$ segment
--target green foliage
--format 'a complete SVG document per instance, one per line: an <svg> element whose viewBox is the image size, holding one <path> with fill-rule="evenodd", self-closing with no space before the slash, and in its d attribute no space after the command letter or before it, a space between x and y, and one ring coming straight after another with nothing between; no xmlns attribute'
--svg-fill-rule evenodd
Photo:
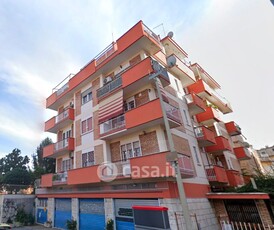
<svg viewBox="0 0 274 230"><path fill-rule="evenodd" d="M27 214L23 208L19 208L16 215L15 219L16 221L25 225L33 225L35 221L35 219L33 215L31 213Z"/></svg>
<svg viewBox="0 0 274 230"><path fill-rule="evenodd" d="M254 178L257 188L258 189L254 189L251 182L239 188L235 189L235 192L241 193L248 192L260 192L267 193L271 195L274 195L274 177L270 175L266 175L260 174Z"/></svg>
<svg viewBox="0 0 274 230"><path fill-rule="evenodd" d="M10 171L11 171L16 168L20 168L25 170L29 169L28 168L29 159L28 156L21 156L21 152L19 149L15 148L16 149L13 149L11 153L8 154L4 157L0 159L0 170L1 174L5 174Z"/></svg>
<svg viewBox="0 0 274 230"><path fill-rule="evenodd" d="M108 219L106 225L106 230L113 230L114 228L114 221L112 219Z"/></svg>
<svg viewBox="0 0 274 230"><path fill-rule="evenodd" d="M41 178L41 175L49 173L54 173L55 171L55 159L47 158L43 158L43 149L44 147L53 143L51 139L47 137L42 141L36 149L36 154L34 154L32 155L33 161L33 165L34 169L33 174L33 180Z"/></svg>
<svg viewBox="0 0 274 230"><path fill-rule="evenodd" d="M68 229L69 230L77 230L77 221L75 220L67 220L66 224Z"/></svg>
<svg viewBox="0 0 274 230"><path fill-rule="evenodd" d="M3 178L2 182L8 191L18 191L21 189L27 188L31 183L31 176L30 172L25 169L18 168L14 168L13 170L6 173Z"/></svg>

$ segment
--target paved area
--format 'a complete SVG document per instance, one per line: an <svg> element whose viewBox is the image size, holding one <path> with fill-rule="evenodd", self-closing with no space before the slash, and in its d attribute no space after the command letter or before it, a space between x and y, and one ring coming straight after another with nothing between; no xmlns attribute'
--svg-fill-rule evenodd
<svg viewBox="0 0 274 230"><path fill-rule="evenodd" d="M12 228L15 230L54 230L52 229L56 230L57 229L51 228L47 228L41 225L34 225L32 226L27 226Z"/></svg>

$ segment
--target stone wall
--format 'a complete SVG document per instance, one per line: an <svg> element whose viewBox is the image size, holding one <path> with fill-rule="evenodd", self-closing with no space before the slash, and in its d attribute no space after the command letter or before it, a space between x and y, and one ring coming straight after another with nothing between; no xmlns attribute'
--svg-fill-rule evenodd
<svg viewBox="0 0 274 230"><path fill-rule="evenodd" d="M199 226L199 230L219 230L220 226L215 215L215 212L213 207L209 200L205 198L199 198L195 199L187 199L189 209L194 230L198 229L198 225ZM168 213L169 217L170 227L173 230L183 230L185 229L184 224L184 219L182 214L182 210L179 199L170 198L166 198L164 199L160 199L160 205L163 206L168 207Z"/></svg>

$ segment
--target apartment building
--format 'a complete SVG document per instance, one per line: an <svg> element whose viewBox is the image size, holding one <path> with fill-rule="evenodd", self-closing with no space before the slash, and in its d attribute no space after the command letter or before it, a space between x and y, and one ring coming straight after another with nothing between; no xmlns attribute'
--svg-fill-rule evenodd
<svg viewBox="0 0 274 230"><path fill-rule="evenodd" d="M221 115L232 112L230 104L218 93L220 86L198 63L191 64L186 53L170 35L161 39L141 21L112 43L76 74L65 79L47 99L46 107L57 112L58 115L45 122L45 131L57 134L57 142L44 148L42 156L56 159L56 173L42 175L40 187L36 190L37 223L51 222L54 227L65 228L66 219L76 219L80 229L103 229L108 218L114 220L117 230L134 229L132 205L151 206L163 206L168 208L168 218L171 229L182 229L184 223L173 164L169 160L171 144L174 146L186 196L188 206L194 226L203 229L219 229L216 207L224 207L225 203L221 203L218 194L209 193L224 191L225 188L241 186L244 182L239 161L250 159L250 152L247 145L241 139L241 129L234 121L224 122ZM170 131L172 141L167 137Z"/></svg>
<svg viewBox="0 0 274 230"><path fill-rule="evenodd" d="M264 170L264 173L267 174L273 175L274 173L274 146L267 146L258 150L257 151L260 161Z"/></svg>

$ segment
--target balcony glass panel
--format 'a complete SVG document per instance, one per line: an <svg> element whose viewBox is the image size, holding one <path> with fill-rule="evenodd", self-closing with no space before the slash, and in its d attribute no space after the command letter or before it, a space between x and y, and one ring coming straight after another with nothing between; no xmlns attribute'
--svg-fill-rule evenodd
<svg viewBox="0 0 274 230"><path fill-rule="evenodd" d="M119 115L121 116L116 117L105 122L101 124L100 125L100 134L102 134L113 131L114 130L124 127L125 127L125 119L124 115Z"/></svg>
<svg viewBox="0 0 274 230"><path fill-rule="evenodd" d="M100 98L104 96L113 91L121 86L122 86L122 79L120 75L119 77L115 77L117 78L113 80L105 85L99 89L97 91L97 97Z"/></svg>

